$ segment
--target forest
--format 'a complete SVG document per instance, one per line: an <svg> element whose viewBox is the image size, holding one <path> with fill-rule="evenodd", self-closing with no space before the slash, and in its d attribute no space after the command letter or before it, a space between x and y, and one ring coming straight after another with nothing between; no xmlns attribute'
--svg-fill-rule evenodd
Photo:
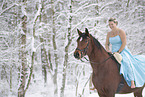
<svg viewBox="0 0 145 97"><path fill-rule="evenodd" d="M104 47L106 39L106 36L110 29L108 25L108 20L111 16L115 18L119 21L118 27L124 30L127 36L127 45L128 47L134 55L139 54L145 55L145 0L0 0L0 93L1 97L88 97L90 93L90 88L92 84L90 80L91 80L92 69L89 62L81 62L80 60L76 60L73 55L77 45L76 41L78 37L77 29L78 29L84 32L87 27L89 31Z"/></svg>

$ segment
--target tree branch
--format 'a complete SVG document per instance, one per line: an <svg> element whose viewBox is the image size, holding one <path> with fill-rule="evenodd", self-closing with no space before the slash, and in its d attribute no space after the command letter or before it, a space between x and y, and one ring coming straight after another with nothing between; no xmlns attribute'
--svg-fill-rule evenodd
<svg viewBox="0 0 145 97"><path fill-rule="evenodd" d="M17 5L19 4L15 3L13 4L2 11L0 12L0 16L1 15L6 11L12 8L12 7L19 6Z"/></svg>

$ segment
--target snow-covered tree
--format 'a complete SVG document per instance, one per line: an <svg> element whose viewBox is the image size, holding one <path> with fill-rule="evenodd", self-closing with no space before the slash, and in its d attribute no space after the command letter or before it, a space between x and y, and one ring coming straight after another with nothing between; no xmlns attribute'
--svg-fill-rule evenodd
<svg viewBox="0 0 145 97"><path fill-rule="evenodd" d="M76 47L76 40L78 36L76 29L83 31L88 28L90 33L98 39L104 47L107 32L110 31L108 24L108 20L110 17L114 17L119 21L118 27L124 30L127 35L127 44L129 48L133 54L145 54L145 25L145 11L145 1L143 0L1 0L0 3L0 55L0 95L4 97L9 96L15 96L24 97L25 95L29 97L32 94L37 95L36 92L43 96L48 95L51 97L66 97L70 96L75 97L75 96L86 97L89 93L89 84L91 73L91 68L88 62L86 60L84 63L77 60L73 57L73 53Z"/></svg>

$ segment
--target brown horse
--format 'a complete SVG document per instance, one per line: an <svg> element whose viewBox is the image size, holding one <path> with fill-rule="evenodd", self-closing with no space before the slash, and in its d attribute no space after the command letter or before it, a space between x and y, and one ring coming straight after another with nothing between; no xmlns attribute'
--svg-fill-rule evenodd
<svg viewBox="0 0 145 97"><path fill-rule="evenodd" d="M114 60L110 54L108 54L104 48L99 42L98 40L94 38L91 34L89 34L87 27L85 30L85 33L83 33L77 29L79 36L79 38L77 40L77 47L74 53L74 57L78 59L80 59L86 55L88 55L89 59L91 65L93 70L92 81L94 85L97 90L100 97L114 97L119 85L120 85L121 79L122 81L122 76L120 75L119 70L117 66L118 63ZM143 89L145 86L145 84L143 87L131 89L127 84L125 80L123 78L124 85L121 90L118 91L119 94L124 94L134 92L134 96L137 97L143 97L142 94Z"/></svg>

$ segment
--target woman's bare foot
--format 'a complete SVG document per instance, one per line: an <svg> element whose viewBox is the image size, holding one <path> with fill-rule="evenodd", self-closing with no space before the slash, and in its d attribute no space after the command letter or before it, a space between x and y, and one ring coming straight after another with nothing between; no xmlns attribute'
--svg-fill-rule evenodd
<svg viewBox="0 0 145 97"><path fill-rule="evenodd" d="M135 86L134 81L131 81L131 88L135 88Z"/></svg>
<svg viewBox="0 0 145 97"><path fill-rule="evenodd" d="M135 88L135 85L131 85L131 88Z"/></svg>

